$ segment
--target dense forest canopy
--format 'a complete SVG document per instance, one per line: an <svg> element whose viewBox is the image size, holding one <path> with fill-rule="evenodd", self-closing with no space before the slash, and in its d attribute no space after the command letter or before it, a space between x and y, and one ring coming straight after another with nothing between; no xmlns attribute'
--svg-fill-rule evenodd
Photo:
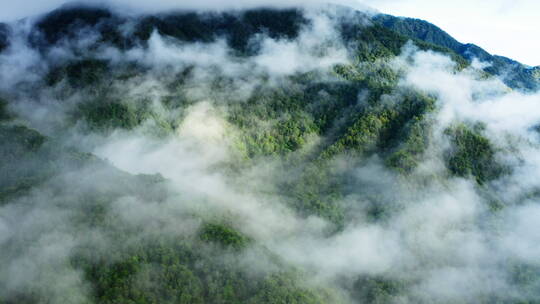
<svg viewBox="0 0 540 304"><path fill-rule="evenodd" d="M104 6L65 6L49 13L0 26L0 304L33 303L540 303L540 153L539 68L531 68L504 57L494 56L472 44L462 44L426 21L375 14L334 5L216 11L186 10L147 14L128 14Z"/></svg>

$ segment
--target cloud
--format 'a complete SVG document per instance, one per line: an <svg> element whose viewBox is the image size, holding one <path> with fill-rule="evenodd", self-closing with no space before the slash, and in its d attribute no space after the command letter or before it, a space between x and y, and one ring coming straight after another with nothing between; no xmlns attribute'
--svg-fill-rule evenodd
<svg viewBox="0 0 540 304"><path fill-rule="evenodd" d="M270 7L279 8L301 6L313 6L315 7L329 3L343 5L359 9L365 9L366 7L356 0L333 0L329 1L319 0L277 0L273 1L265 0L237 0L233 1L207 0L200 1L192 0L178 1L174 0L142 1L116 0L47 0L43 1L39 0L27 0L20 2L13 2L5 5L4 9L0 14L0 21L14 21L23 18L45 13L66 4L83 3L94 5L99 4L120 8L124 12L129 11L136 13L153 13L171 10L234 10L261 7Z"/></svg>
<svg viewBox="0 0 540 304"><path fill-rule="evenodd" d="M363 3L388 14L423 19L437 25L459 41L465 43L474 43L492 53L512 58L525 64L534 65L540 65L540 58L535 50L539 49L539 41L530 38L537 35L537 30L540 26L539 22L534 13L540 10L540 5L538 1L530 0L511 1L507 0L497 0L493 1L483 0L460 0L452 2L421 0L364 0ZM464 16L458 20L454 16Z"/></svg>
<svg viewBox="0 0 540 304"><path fill-rule="evenodd" d="M521 204L514 203L521 196L527 197L538 186L540 162L537 137L531 129L540 122L536 104L539 95L512 92L497 79L481 79L474 67L459 71L448 57L407 45L400 56L389 62L377 62L395 70L401 77L395 93L382 96L385 105L397 105L401 100L401 92L410 89L436 97L438 109L432 114L431 144L419 169L404 177L386 167L379 157L359 158L356 163L341 154L329 162L333 173L347 180L347 192L336 201L348 213L342 229L335 231L335 225L316 215L304 216L298 213L283 182L300 179L307 164L301 161L304 151L290 152L284 157L265 155L248 160L239 139L250 134L227 121L236 110L268 99L249 100L255 90L281 91L297 85L289 78L300 72L315 72L312 77L334 84L336 79L327 72L334 64L351 62L346 48L340 43L331 18L315 14L310 16L314 27L304 28L296 41L275 40L260 34L261 52L251 57L235 57L222 39L212 43L180 43L153 32L146 48L140 47L125 51L109 48L94 50L99 58L110 60L115 67L134 62L143 66L135 76L104 86L107 97L88 91L74 92L62 82L51 88L40 87L39 77L27 76L36 66L45 73L50 62L62 56L44 55L15 43L12 51L1 55L0 77L8 81L3 88L15 99L13 108L23 122L55 136L54 146L72 145L108 160L80 167L59 163L55 174L26 195L0 207L0 245L9 245L9 251L0 256L0 278L0 284L12 293L36 286L54 302L74 302L63 297L67 292L81 302L89 295L84 276L65 262L82 248L92 248L90 260L121 261L123 248L159 237L187 240L196 244L201 223L220 220L228 223L256 243L239 254L219 251L213 259L223 262L231 255L248 263L255 273L291 266L307 271L311 280L349 292L351 283L362 277L379 277L408 284L399 296L411 302L440 300L472 302L484 296L514 297L518 290L509 280L508 261L538 264L538 203L534 195ZM485 124L485 136L500 149L501 160L514 163L514 171L505 177L481 187L471 179L450 177L444 166L444 148L453 146L443 131L458 122ZM108 102L109 98L148 112L134 128L91 129L82 118L76 124L68 119L77 105L95 101ZM286 114L265 120L253 114L245 120L256 132L287 120ZM89 206L103 208L103 227L95 227L87 216ZM492 212L487 192L502 200L505 208L499 213ZM51 122L49 115L34 114L51 108L65 114ZM385 217L376 221L370 214L371 205L383 209ZM155 136L160 124L168 125L170 134ZM143 180L160 176L167 179L148 186ZM259 251L271 252L281 263L273 263ZM30 92L18 89L21 83L37 89ZM56 50L57 54L70 54L68 50ZM42 278L54 268L53 277ZM121 231L121 243L113 236ZM197 250L206 254L202 244Z"/></svg>

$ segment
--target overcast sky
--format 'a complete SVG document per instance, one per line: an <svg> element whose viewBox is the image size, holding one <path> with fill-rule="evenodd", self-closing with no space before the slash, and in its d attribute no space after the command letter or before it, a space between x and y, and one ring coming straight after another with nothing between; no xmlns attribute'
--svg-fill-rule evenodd
<svg viewBox="0 0 540 304"><path fill-rule="evenodd" d="M389 0L329 0L329 2L338 2L351 4L355 2L366 4L382 12L397 15L425 19L439 26L461 42L477 44L491 53L507 56L529 65L540 65L540 0ZM72 0L1 0L0 20L8 21L45 12ZM214 7L226 4L230 6L242 6L253 3L286 3L299 1L275 0L171 0L103 0L107 2L126 3L133 4L138 2L140 6L151 8L166 7L179 4L184 5ZM322 0L299 0L303 2L319 2Z"/></svg>

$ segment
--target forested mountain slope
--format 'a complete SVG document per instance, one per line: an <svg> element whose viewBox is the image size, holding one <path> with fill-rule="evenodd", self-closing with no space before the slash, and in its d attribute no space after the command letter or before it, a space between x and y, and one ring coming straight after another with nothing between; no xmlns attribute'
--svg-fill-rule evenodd
<svg viewBox="0 0 540 304"><path fill-rule="evenodd" d="M77 5L64 7L44 15L0 26L0 296L0 303L538 303L540 299L540 267L537 218L540 214L538 181L540 112L536 110L539 98L529 77L519 83L523 66L515 62L516 70L496 63L508 60L490 55L472 45L465 47L433 26L419 21L381 16L337 6L274 8L228 11L178 11L155 14L126 14L110 8ZM494 63L482 71L471 65L473 57ZM530 68L530 74L538 79L538 71Z"/></svg>
<svg viewBox="0 0 540 304"><path fill-rule="evenodd" d="M483 69L488 73L502 76L505 83L510 87L534 91L540 89L540 80L537 71L540 67L529 67L509 58L490 54L476 45L470 43L464 44L459 42L442 30L434 25L422 20L410 18L404 18L387 15L379 15L374 17L374 21L396 32L406 36L418 39L433 44L448 48L460 55L469 60L477 59L489 65Z"/></svg>

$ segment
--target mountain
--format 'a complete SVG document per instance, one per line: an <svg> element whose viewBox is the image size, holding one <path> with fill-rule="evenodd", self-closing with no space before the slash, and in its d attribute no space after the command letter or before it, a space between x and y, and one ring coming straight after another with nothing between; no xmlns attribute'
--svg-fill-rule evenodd
<svg viewBox="0 0 540 304"><path fill-rule="evenodd" d="M539 86L538 78L533 75L533 71L539 67L533 68L524 65L516 61L502 56L492 55L481 48L473 44L463 44L459 42L438 27L426 21L410 18L397 17L382 14L374 17L374 21L396 32L406 36L451 49L451 50L469 60L477 59L490 65L483 69L490 74L502 76L505 83L512 88L517 88L531 91L538 90Z"/></svg>
<svg viewBox="0 0 540 304"><path fill-rule="evenodd" d="M46 44L53 45L85 26L97 26L105 42L113 43L116 47L125 48L149 39L152 30L157 29L159 34L190 42L208 42L220 37L226 37L228 44L234 49L240 52L248 52L248 43L253 36L263 32L273 38L282 37L288 39L294 39L302 25L306 23L300 11L293 9L278 12L268 9L247 12L243 14L233 13L204 13L188 12L148 16L136 21L134 32L125 37L116 29L132 21L118 16L113 16L108 10L89 7L69 7L52 13L38 23L34 34L39 33L39 37L30 38L33 45ZM448 53L452 51L454 55L460 56L466 60L471 61L475 58L490 65L483 69L490 74L500 76L507 85L513 88L528 90L537 90L539 85L538 80L534 75L534 69L508 58L490 54L474 44L462 44L434 25L422 20L384 15L374 15L373 22L391 30L383 33L381 28L373 27L373 31L379 31L376 36L394 35L388 41L402 41L410 38L425 47ZM342 36L346 39L355 39L354 35L367 17L363 12L354 17L348 16L342 26ZM8 26L0 26L0 49L7 47ZM399 51L399 45L388 46L395 55ZM396 33L405 36L397 38ZM250 45L251 52L256 46Z"/></svg>
<svg viewBox="0 0 540 304"><path fill-rule="evenodd" d="M0 303L537 303L540 298L540 272L537 243L540 190L538 171L540 113L537 109L540 68L530 68L504 57L493 56L473 44L463 45L435 26L419 20L379 15L338 6L265 8L236 10L181 10L156 13L127 13L115 8L79 4L65 6L43 15L0 26ZM473 58L492 64L482 69L472 62Z"/></svg>

